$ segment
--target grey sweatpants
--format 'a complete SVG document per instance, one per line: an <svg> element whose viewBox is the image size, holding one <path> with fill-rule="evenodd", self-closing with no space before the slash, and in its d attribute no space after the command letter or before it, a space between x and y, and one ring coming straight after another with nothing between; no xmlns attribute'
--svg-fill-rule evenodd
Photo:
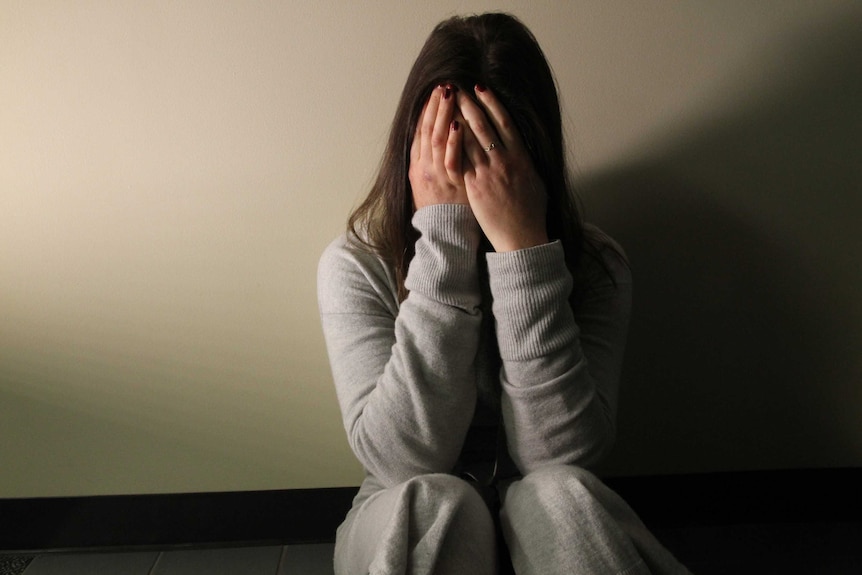
<svg viewBox="0 0 862 575"><path fill-rule="evenodd" d="M571 466L551 466L536 471L523 478L501 486L500 526L517 575L590 574L667 574L688 573L646 528L627 504L590 472ZM335 571L337 575L451 575L457 574L489 575L498 573L495 523L488 508L476 489L466 482L451 475L431 474L414 478L394 487L377 492L351 511L338 531L335 552Z"/></svg>

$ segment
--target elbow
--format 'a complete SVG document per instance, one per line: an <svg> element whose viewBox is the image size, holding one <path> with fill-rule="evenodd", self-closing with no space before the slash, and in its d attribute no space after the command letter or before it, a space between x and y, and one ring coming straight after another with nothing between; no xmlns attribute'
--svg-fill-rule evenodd
<svg viewBox="0 0 862 575"><path fill-rule="evenodd" d="M432 450L425 446L416 445L410 439L397 434L389 435L371 432L359 421L352 426L348 435L350 447L364 469L387 488L396 486L415 477L435 473L447 473L452 470L456 457L449 457L437 450Z"/></svg>
<svg viewBox="0 0 862 575"><path fill-rule="evenodd" d="M573 464L584 468L590 470L594 468L603 461L611 452L615 443L616 437L616 428L615 423L610 417L604 417L598 425L598 429L591 435L590 440L585 442L582 449Z"/></svg>
<svg viewBox="0 0 862 575"><path fill-rule="evenodd" d="M391 454L387 458L383 455L387 450L373 439L373 434L369 434L362 422L361 417L355 421L348 433L349 446L357 459L366 471L380 481L386 488L396 485L402 480L403 470L401 466L393 465Z"/></svg>
<svg viewBox="0 0 862 575"><path fill-rule="evenodd" d="M586 425L575 450L575 458L571 463L589 470L594 468L604 460L610 453L615 445L617 431L615 414L606 402L600 400L593 403L592 415L587 421L582 422Z"/></svg>
<svg viewBox="0 0 862 575"><path fill-rule="evenodd" d="M612 450L616 439L616 421L608 409L600 409L595 415L587 431L582 435L582 439L574 452L575 457L571 464L590 470L594 468L603 461Z"/></svg>
<svg viewBox="0 0 862 575"><path fill-rule="evenodd" d="M587 425L582 420L575 428L560 434L555 442L534 444L531 448L518 450L518 456L512 457L521 474L526 475L542 467L558 465L567 465L592 470L605 459L612 449L615 441L616 429L614 422L611 418L602 416L596 418Z"/></svg>

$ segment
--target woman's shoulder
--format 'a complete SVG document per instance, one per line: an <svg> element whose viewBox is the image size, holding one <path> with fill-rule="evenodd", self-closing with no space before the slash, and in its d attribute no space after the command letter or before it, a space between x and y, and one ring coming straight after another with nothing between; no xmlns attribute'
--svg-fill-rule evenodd
<svg viewBox="0 0 862 575"><path fill-rule="evenodd" d="M617 286L631 284L632 280L630 267L628 258L623 248L617 241L594 224L586 223L584 227L584 248L581 258L581 266L584 272L584 276L592 285L611 284Z"/></svg>
<svg viewBox="0 0 862 575"><path fill-rule="evenodd" d="M344 300L371 294L376 299L386 302L387 308L398 301L393 272L371 247L364 244L352 234L345 232L333 239L322 252L319 260L317 273L319 298L328 300L333 299Z"/></svg>
<svg viewBox="0 0 862 575"><path fill-rule="evenodd" d="M375 276L389 276L391 273L383 260L376 253L373 248L364 243L352 233L344 232L333 239L323 251L320 257L318 266L319 274L338 274L359 272L365 275L369 274Z"/></svg>

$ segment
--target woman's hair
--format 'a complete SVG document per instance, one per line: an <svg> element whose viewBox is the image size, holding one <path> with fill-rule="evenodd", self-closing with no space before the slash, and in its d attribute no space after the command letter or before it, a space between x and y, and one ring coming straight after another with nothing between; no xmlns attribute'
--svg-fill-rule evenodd
<svg viewBox="0 0 862 575"><path fill-rule="evenodd" d="M412 191L408 176L410 150L421 111L434 88L442 84L451 84L471 95L476 84L489 87L506 108L521 136L547 192L547 232L551 240L560 239L564 247L567 266L574 276L585 245L583 228L567 168L560 108L554 76L533 34L514 16L501 13L489 13L480 15L450 18L437 25L426 41L407 78L376 179L368 196L351 214L348 221L348 233L372 250L394 269L401 301L407 296L404 282L419 233L410 225L413 213Z"/></svg>

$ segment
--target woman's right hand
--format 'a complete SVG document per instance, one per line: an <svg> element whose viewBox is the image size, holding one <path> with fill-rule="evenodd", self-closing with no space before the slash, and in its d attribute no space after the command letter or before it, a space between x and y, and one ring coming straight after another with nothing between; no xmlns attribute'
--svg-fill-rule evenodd
<svg viewBox="0 0 862 575"><path fill-rule="evenodd" d="M412 190L414 206L417 210L428 205L441 204L469 204L462 169L463 119L456 109L455 86L443 85L435 88L425 105L418 121L410 152L410 160L408 175Z"/></svg>

